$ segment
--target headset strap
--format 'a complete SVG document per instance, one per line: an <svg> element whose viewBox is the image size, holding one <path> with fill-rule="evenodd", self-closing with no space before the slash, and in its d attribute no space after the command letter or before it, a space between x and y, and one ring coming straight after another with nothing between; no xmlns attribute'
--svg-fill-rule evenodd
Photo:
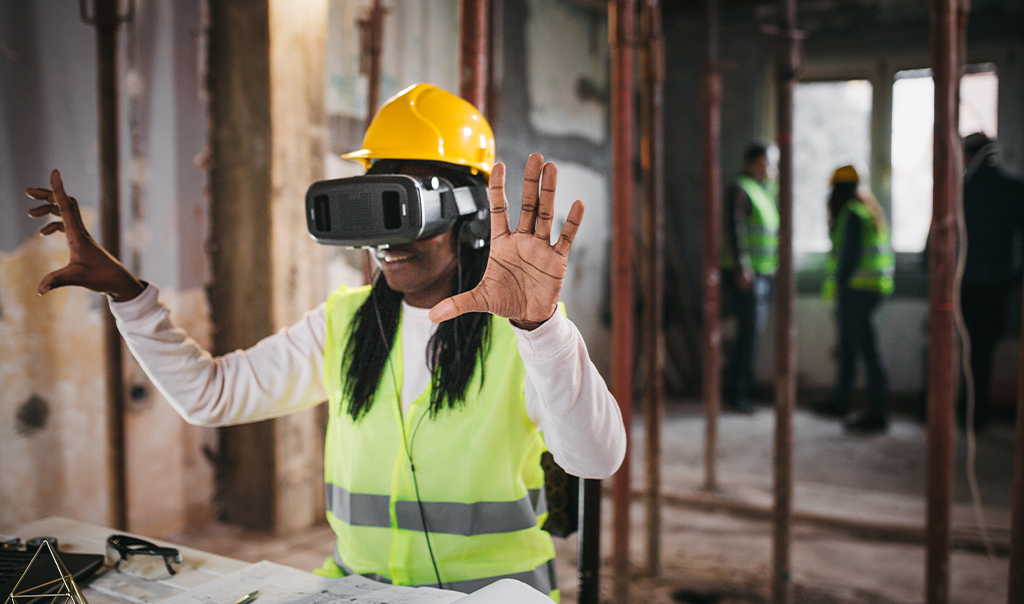
<svg viewBox="0 0 1024 604"><path fill-rule="evenodd" d="M489 203L487 195L487 186L475 185L473 186L461 187L452 189L451 192L454 198L460 216L465 216L475 213L480 210L489 210Z"/></svg>

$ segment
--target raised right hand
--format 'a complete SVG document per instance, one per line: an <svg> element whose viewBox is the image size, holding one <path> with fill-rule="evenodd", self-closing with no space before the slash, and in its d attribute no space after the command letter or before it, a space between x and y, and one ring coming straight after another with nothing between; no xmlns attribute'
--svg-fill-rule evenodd
<svg viewBox="0 0 1024 604"><path fill-rule="evenodd" d="M81 286L97 292L108 294L117 302L123 302L138 296L145 288L144 284L132 275L124 266L93 239L86 229L76 199L68 196L64 190L59 171L54 168L50 177L51 189L27 188L26 193L30 198L48 202L28 211L29 216L37 218L49 215L60 217L61 221L50 222L39 230L44 237L60 231L65 233L70 253L70 259L67 265L45 276L36 291L42 296L53 289L70 285Z"/></svg>

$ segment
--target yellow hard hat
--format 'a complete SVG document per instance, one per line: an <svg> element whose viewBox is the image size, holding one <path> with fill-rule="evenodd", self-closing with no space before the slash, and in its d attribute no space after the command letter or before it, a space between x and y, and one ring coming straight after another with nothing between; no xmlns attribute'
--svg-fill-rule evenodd
<svg viewBox="0 0 1024 604"><path fill-rule="evenodd" d="M483 115L470 103L448 92L428 84L416 84L400 92L385 103L377 113L366 132L362 149L343 155L345 159L362 162L369 169L372 159L401 159L438 161L468 166L489 176L496 157L493 131Z"/></svg>
<svg viewBox="0 0 1024 604"><path fill-rule="evenodd" d="M855 167L851 165L844 165L844 166L837 168L834 172L831 179L831 185L833 186L838 183L859 184L859 175Z"/></svg>

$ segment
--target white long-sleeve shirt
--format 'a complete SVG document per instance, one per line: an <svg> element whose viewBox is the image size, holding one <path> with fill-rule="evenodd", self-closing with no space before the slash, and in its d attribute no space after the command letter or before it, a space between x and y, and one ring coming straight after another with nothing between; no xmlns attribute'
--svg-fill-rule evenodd
<svg viewBox="0 0 1024 604"><path fill-rule="evenodd" d="M215 358L171 322L169 310L158 301L159 290L151 284L134 300L108 303L128 347L159 391L188 423L206 426L223 426L278 417L327 401L324 385L325 305L308 312L299 322L264 339L252 347ZM573 323L556 311L553 317L532 332L513 328L526 371L525 400L528 417L544 435L546 445L557 463L568 473L585 478L605 478L616 472L625 455L626 437L618 405L591 361L582 337ZM404 410L425 390L431 377L425 348L436 327L427 318L428 309L413 308L403 303L403 380L401 397Z"/></svg>

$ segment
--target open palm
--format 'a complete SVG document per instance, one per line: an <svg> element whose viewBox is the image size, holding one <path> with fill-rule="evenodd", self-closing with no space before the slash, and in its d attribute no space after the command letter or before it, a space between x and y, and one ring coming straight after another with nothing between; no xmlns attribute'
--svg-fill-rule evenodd
<svg viewBox="0 0 1024 604"><path fill-rule="evenodd" d="M553 246L550 242L558 168L552 163L544 164L541 154L532 154L528 160L524 177L522 211L517 230L510 233L507 216L507 203L504 190L505 178L505 164L496 164L491 174L488 193L490 206L491 234L489 260L481 281L474 289L443 300L430 311L430 320L441 322L469 312L488 312L510 319L514 325L527 329L534 329L552 316L556 310L566 271L568 254L584 213L583 203L578 199L574 202L558 240Z"/></svg>

